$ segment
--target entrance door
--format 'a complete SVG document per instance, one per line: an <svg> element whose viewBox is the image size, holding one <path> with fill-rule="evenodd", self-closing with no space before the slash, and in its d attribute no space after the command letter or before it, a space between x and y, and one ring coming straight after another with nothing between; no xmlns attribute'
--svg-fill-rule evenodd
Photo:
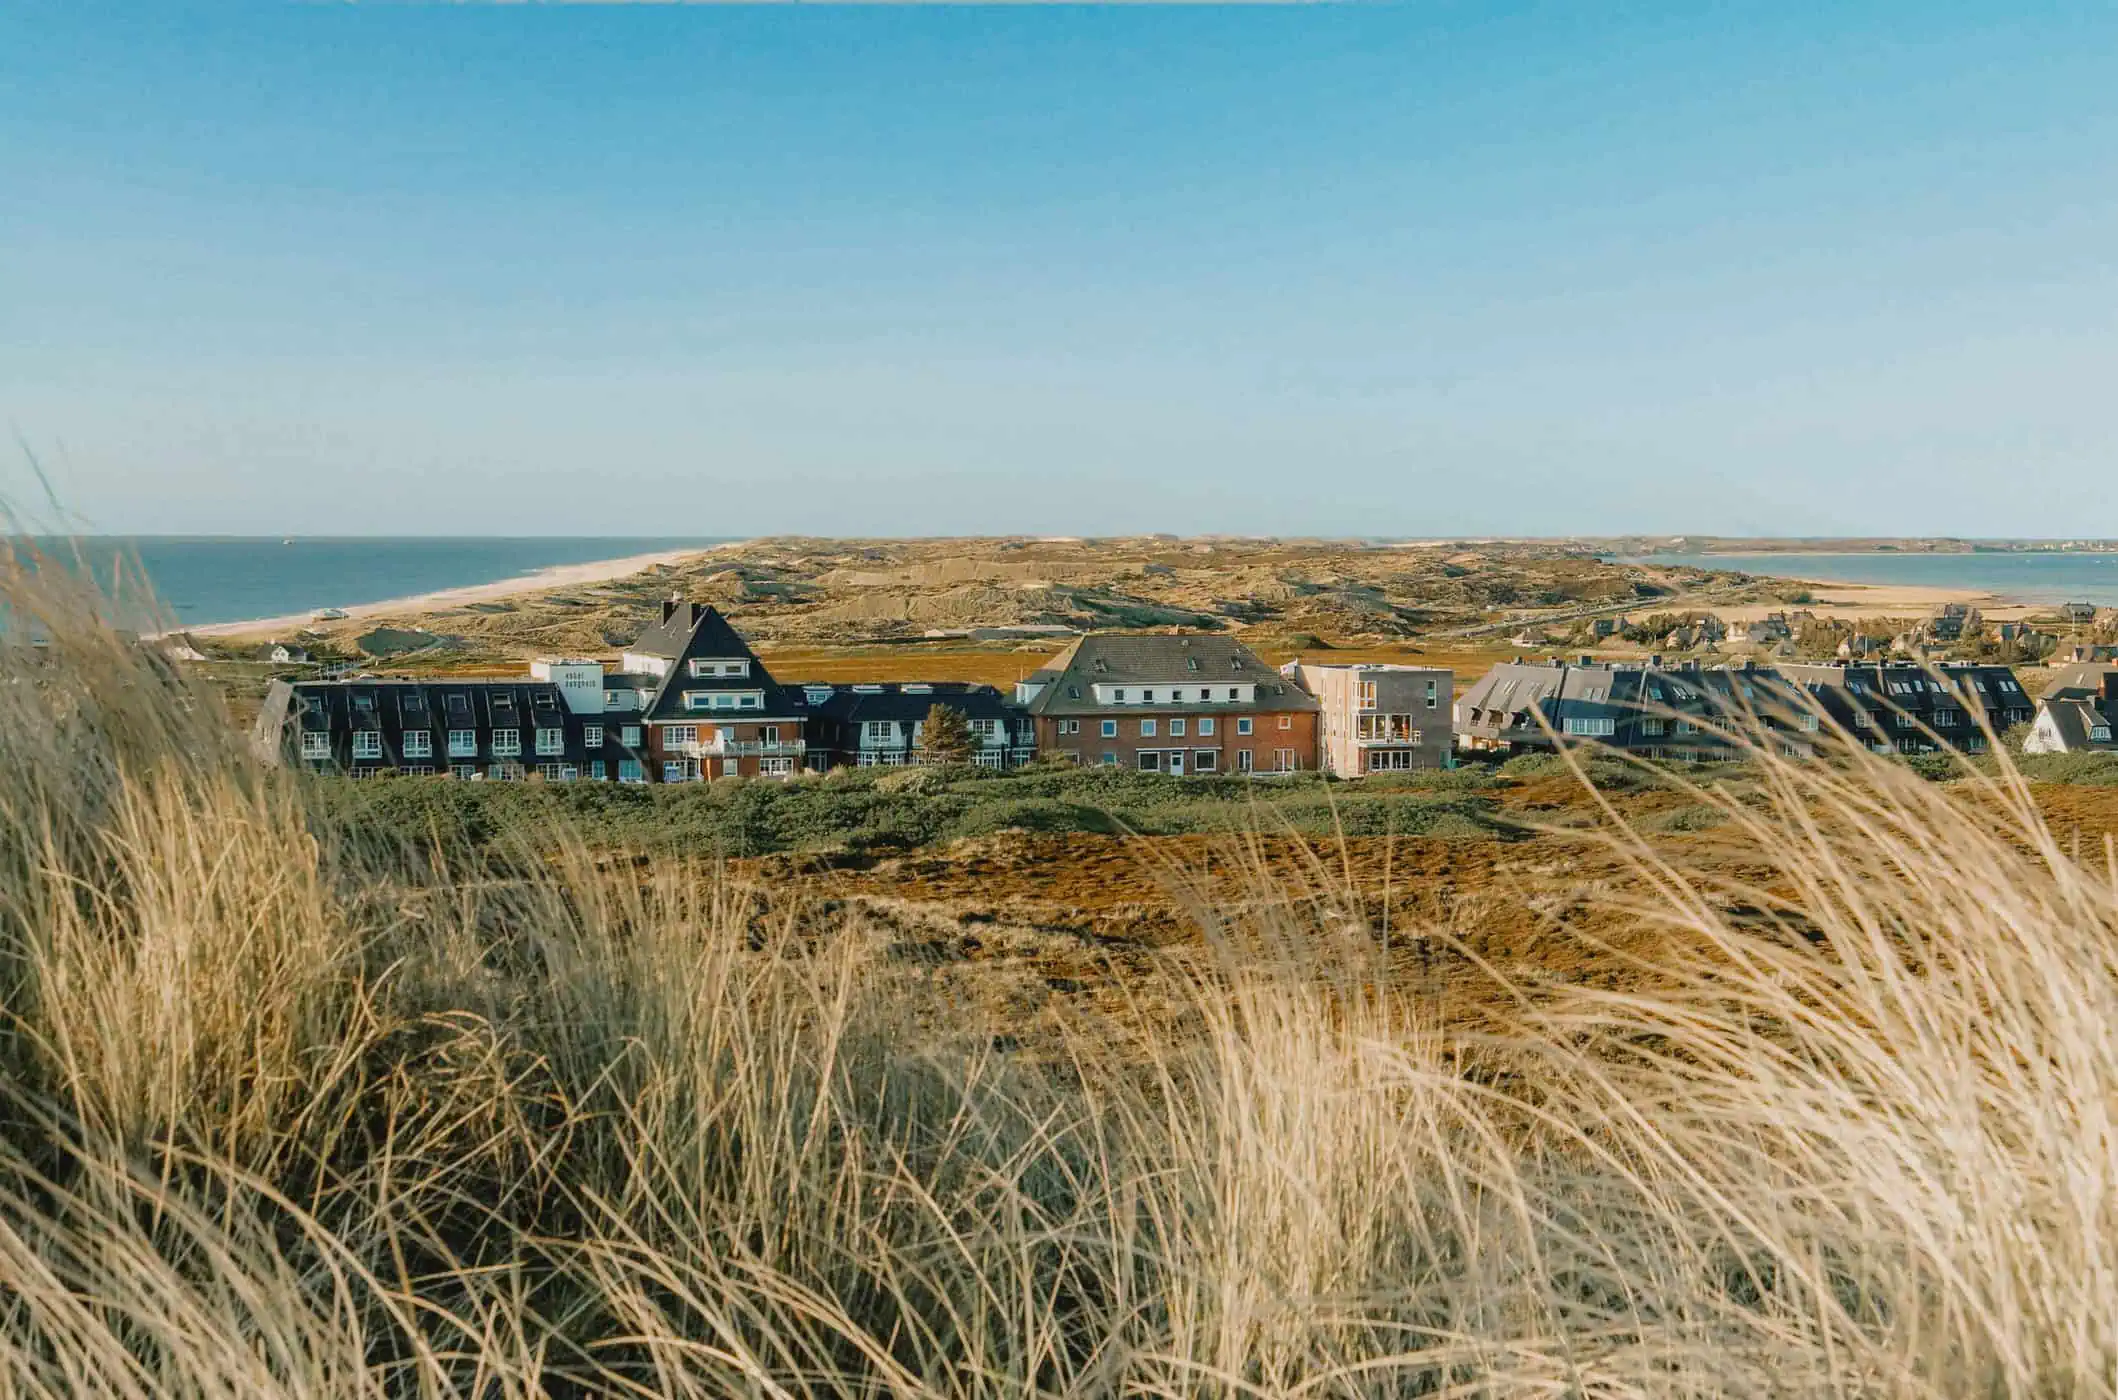
<svg viewBox="0 0 2118 1400"><path fill-rule="evenodd" d="M1174 776L1182 776L1185 771L1185 754L1181 751L1171 751L1167 758L1167 772Z"/></svg>

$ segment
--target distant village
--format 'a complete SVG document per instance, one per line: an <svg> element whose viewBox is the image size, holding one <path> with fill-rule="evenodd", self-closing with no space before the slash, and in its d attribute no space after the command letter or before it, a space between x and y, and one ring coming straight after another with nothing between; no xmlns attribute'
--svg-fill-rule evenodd
<svg viewBox="0 0 2118 1400"><path fill-rule="evenodd" d="M340 667L332 675L273 681L255 725L255 745L268 760L361 779L388 774L462 779L681 783L723 778L785 779L842 768L963 762L1004 770L1037 760L1181 776L1269 777L1317 771L1345 778L1452 766L1462 759L1593 743L1652 758L1706 761L1726 754L1733 722L1793 757L1849 739L1884 753L1982 752L1995 736L2023 729L2026 752L2110 751L2118 704L2118 643L2079 640L2059 657L2060 635L2015 623L1987 624L1975 609L1954 604L1887 636L1799 609L1733 625L1709 613L1584 619L1556 651L1548 634L1515 637L1526 653L1494 666L1459 696L1448 667L1299 660L1275 668L1234 637L1202 630L1082 634L1010 690L963 681L853 683L780 681L712 605L673 599L616 660L540 657L518 676L392 677ZM2075 631L2108 638L2118 617L2081 603L2061 610ZM272 642L259 659L294 667L311 660L297 643ZM2017 667L2049 662L2035 696L2022 684ZM179 636L163 644L177 660L201 655ZM1601 657L1622 644L1659 650Z"/></svg>

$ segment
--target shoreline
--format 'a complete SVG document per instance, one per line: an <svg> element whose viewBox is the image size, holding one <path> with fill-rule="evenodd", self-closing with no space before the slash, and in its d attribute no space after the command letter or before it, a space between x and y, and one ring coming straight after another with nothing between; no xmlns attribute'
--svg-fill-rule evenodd
<svg viewBox="0 0 2118 1400"><path fill-rule="evenodd" d="M666 550L606 560L553 566L503 579L343 607L344 617L318 621L312 611L183 627L162 635L186 634L197 637L224 638L309 631L321 626L338 626L370 619L412 613L433 613L477 603L499 601L549 589L614 581L659 566L679 563L734 546L724 544L701 549Z"/></svg>

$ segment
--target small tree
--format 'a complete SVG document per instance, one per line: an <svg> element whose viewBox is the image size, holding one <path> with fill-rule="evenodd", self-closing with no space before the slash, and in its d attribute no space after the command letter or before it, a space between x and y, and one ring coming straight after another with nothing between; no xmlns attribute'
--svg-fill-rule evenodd
<svg viewBox="0 0 2118 1400"><path fill-rule="evenodd" d="M961 763L971 760L979 744L963 711L937 702L930 706L924 720L922 740L927 762L938 765Z"/></svg>

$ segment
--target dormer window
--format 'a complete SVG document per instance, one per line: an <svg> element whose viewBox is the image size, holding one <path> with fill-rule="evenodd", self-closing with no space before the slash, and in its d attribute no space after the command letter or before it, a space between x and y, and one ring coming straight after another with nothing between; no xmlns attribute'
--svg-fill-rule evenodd
<svg viewBox="0 0 2118 1400"><path fill-rule="evenodd" d="M1189 671L1196 672L1200 669L1198 661L1196 657L1186 657L1186 664Z"/></svg>
<svg viewBox="0 0 2118 1400"><path fill-rule="evenodd" d="M1092 663L1094 671L1098 673L1106 673L1109 669L1106 661L1101 658L1096 658Z"/></svg>

